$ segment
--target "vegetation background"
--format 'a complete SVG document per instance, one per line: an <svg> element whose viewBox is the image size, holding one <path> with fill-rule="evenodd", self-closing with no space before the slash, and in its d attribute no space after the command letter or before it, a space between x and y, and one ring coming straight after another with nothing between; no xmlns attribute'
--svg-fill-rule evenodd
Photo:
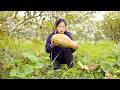
<svg viewBox="0 0 120 90"><path fill-rule="evenodd" d="M120 12L118 11L0 11L0 78L3 79L119 79L120 77L120 43L119 45L120 39ZM74 41L78 42L79 46L79 47L74 54L74 58L73 62L74 64L74 68L68 69L67 65L62 65L60 70L53 70L52 62L50 60L49 55L45 50L45 43L48 36L54 29L54 25L55 21L59 18L63 18L66 19L67 23L67 28L70 32L74 40ZM87 67L87 69L81 67L81 64Z"/></svg>

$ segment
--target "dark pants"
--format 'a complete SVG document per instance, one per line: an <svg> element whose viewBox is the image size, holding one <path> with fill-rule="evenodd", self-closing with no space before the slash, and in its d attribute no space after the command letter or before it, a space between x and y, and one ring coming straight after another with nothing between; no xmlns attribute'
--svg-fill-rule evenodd
<svg viewBox="0 0 120 90"><path fill-rule="evenodd" d="M73 61L72 63L73 57L73 55L71 50L69 49L67 49L62 53L63 57L59 58L55 58L57 59L53 62L54 68L54 70L60 69L61 64L67 64L69 68L72 68L73 66Z"/></svg>

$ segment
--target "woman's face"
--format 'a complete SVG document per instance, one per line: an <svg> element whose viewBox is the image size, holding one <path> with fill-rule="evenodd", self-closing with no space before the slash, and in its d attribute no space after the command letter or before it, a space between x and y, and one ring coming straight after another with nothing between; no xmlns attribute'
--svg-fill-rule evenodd
<svg viewBox="0 0 120 90"><path fill-rule="evenodd" d="M65 28L65 24L66 23L62 22L57 26L57 30L59 34L64 34L65 30L66 26Z"/></svg>

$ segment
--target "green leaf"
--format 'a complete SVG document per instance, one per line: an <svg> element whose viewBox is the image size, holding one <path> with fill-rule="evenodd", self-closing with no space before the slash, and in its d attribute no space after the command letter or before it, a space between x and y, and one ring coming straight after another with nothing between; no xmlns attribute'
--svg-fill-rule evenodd
<svg viewBox="0 0 120 90"><path fill-rule="evenodd" d="M26 58L27 58L33 63L38 62L38 58L32 54L28 53L22 53L22 55Z"/></svg>
<svg viewBox="0 0 120 90"><path fill-rule="evenodd" d="M107 59L107 61L112 63L113 61L113 63L117 60L115 59Z"/></svg>
<svg viewBox="0 0 120 90"><path fill-rule="evenodd" d="M44 60L49 60L50 58L48 56L44 56Z"/></svg>
<svg viewBox="0 0 120 90"><path fill-rule="evenodd" d="M34 72L33 67L31 65L27 64L23 66L22 69L23 70L25 74L29 74L33 72Z"/></svg>
<svg viewBox="0 0 120 90"><path fill-rule="evenodd" d="M38 69L42 68L44 65L38 62L37 62L33 64L32 63L33 68Z"/></svg>
<svg viewBox="0 0 120 90"><path fill-rule="evenodd" d="M84 57L82 58L83 62L82 63L86 65L88 65L90 63L91 59L88 57Z"/></svg>
<svg viewBox="0 0 120 90"><path fill-rule="evenodd" d="M113 65L111 63L102 61L100 62L101 68L104 70L102 71L106 71L113 70Z"/></svg>
<svg viewBox="0 0 120 90"><path fill-rule="evenodd" d="M105 71L107 67L105 62L103 61L100 62L101 67L103 70L104 71Z"/></svg>
<svg viewBox="0 0 120 90"><path fill-rule="evenodd" d="M33 76L32 75L30 79L40 79L37 77Z"/></svg>
<svg viewBox="0 0 120 90"><path fill-rule="evenodd" d="M116 65L120 67L120 60L117 60L115 63Z"/></svg>
<svg viewBox="0 0 120 90"><path fill-rule="evenodd" d="M16 74L20 72L20 67L15 67L11 70L10 75L11 76L16 76Z"/></svg>
<svg viewBox="0 0 120 90"><path fill-rule="evenodd" d="M19 75L16 75L16 77L24 79L28 79L26 75L23 73Z"/></svg>

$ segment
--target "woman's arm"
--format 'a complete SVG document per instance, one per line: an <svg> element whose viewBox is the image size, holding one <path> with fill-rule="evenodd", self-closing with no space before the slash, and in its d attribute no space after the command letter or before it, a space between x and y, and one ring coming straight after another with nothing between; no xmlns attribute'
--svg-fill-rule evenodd
<svg viewBox="0 0 120 90"><path fill-rule="evenodd" d="M51 47L51 39L52 35L49 35L46 42L46 52L48 53L52 52L50 51L54 49L52 48Z"/></svg>

